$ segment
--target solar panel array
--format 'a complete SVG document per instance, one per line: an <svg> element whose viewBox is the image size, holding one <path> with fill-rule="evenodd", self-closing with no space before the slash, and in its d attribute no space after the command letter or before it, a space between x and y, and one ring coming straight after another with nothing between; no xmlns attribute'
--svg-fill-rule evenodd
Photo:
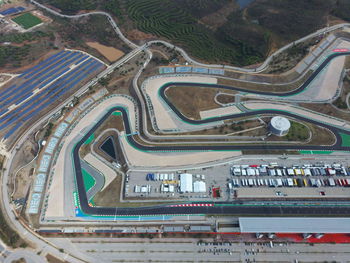
<svg viewBox="0 0 350 263"><path fill-rule="evenodd" d="M7 9L0 12L0 16L1 15L5 16L12 15L23 12L25 9L24 7L20 6L16 7L12 7Z"/></svg>
<svg viewBox="0 0 350 263"><path fill-rule="evenodd" d="M0 130L9 129L4 136L5 140L10 136L26 122L37 116L41 111L50 106L66 93L74 87L78 85L83 81L103 70L104 66L101 62L81 52L73 51L61 51L22 73L20 76L11 81L12 85L9 85L0 91Z"/></svg>

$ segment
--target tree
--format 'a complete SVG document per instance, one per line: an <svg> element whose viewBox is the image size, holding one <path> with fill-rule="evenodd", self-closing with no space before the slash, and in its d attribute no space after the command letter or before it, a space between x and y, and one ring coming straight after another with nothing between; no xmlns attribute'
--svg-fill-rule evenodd
<svg viewBox="0 0 350 263"><path fill-rule="evenodd" d="M108 86L109 82L110 81L106 78L102 78L100 79L99 79L98 83L103 86L105 87Z"/></svg>

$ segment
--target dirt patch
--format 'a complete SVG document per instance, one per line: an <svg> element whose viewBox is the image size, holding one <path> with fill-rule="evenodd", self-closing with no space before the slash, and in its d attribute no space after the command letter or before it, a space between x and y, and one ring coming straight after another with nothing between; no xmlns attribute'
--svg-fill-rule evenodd
<svg viewBox="0 0 350 263"><path fill-rule="evenodd" d="M348 112L342 111L333 106L329 104L310 104L302 103L298 105L300 106L307 109L313 110L313 111L327 115L338 118L348 121L350 121L350 115Z"/></svg>
<svg viewBox="0 0 350 263"><path fill-rule="evenodd" d="M24 258L20 258L20 259L12 261L12 263L26 263L27 262Z"/></svg>
<svg viewBox="0 0 350 263"><path fill-rule="evenodd" d="M14 159L12 165L11 170L15 170L31 161L34 157L37 150L37 147L35 143L34 144L31 137L30 139L25 142L21 148L17 151Z"/></svg>
<svg viewBox="0 0 350 263"><path fill-rule="evenodd" d="M223 104L225 104L234 103L235 101L235 96L223 94L219 94L221 95L218 95L216 99L217 99L217 101Z"/></svg>
<svg viewBox="0 0 350 263"><path fill-rule="evenodd" d="M140 40L144 41L149 40L154 38L155 37L151 34L148 34L143 32L136 29L130 30L127 34L128 39L132 41L135 40L140 41Z"/></svg>
<svg viewBox="0 0 350 263"><path fill-rule="evenodd" d="M30 187L32 183L34 169L30 166L23 169L19 172L18 173L15 179L16 183L15 182L16 188L16 190L13 196L13 198L14 200L22 198L25 198L28 193Z"/></svg>
<svg viewBox="0 0 350 263"><path fill-rule="evenodd" d="M47 261L50 263L70 263L67 261L63 261L57 258L50 254L49 253L46 257Z"/></svg>
<svg viewBox="0 0 350 263"><path fill-rule="evenodd" d="M350 58L348 55L345 59L344 68L346 69L350 69Z"/></svg>
<svg viewBox="0 0 350 263"><path fill-rule="evenodd" d="M239 80L218 78L218 84L228 86L234 87L238 87L244 89L248 91L261 91L281 93L291 91L297 89L302 84L311 76L312 72L308 71L302 78L297 80L292 83L289 83L284 85L280 85L264 84L263 82L279 83L283 82L283 76L285 77L285 81L296 78L290 78L285 75L279 75L282 77L277 76L272 78L266 78L263 76L254 75L251 79L246 79L251 81L255 81L255 83L241 81ZM223 92L227 93L227 89Z"/></svg>
<svg viewBox="0 0 350 263"><path fill-rule="evenodd" d="M344 20L334 16L330 15L326 18L328 18L328 22L329 26L337 25L338 24L346 23L348 22Z"/></svg>
<svg viewBox="0 0 350 263"><path fill-rule="evenodd" d="M108 80L109 78L109 83L107 87L107 90L112 94L121 94L130 95L130 90L133 90L132 85L132 81L136 73L139 69L140 65L141 65L145 62L146 58L146 54L142 51L140 54L136 56L128 62L124 64L120 67L116 69L109 75Z"/></svg>
<svg viewBox="0 0 350 263"><path fill-rule="evenodd" d="M341 91L341 93L338 98L334 101L333 100L333 105L339 109L345 111L343 110L348 110L347 101L347 96L350 92L350 77L347 75L346 75L343 81L343 87Z"/></svg>
<svg viewBox="0 0 350 263"><path fill-rule="evenodd" d="M154 49L150 50L154 53L154 52L157 53L158 53L162 56L167 60L169 60L169 56L160 50Z"/></svg>
<svg viewBox="0 0 350 263"><path fill-rule="evenodd" d="M120 197L120 195L122 187L122 176L118 175L104 190L96 194L94 198L94 202L96 206L118 207L138 207L145 206L163 204L171 202L152 202L151 199L147 199L151 201L149 202L121 202ZM128 200L139 200L140 198L138 197L136 198L128 198Z"/></svg>
<svg viewBox="0 0 350 263"><path fill-rule="evenodd" d="M210 27L211 29L215 30L222 26L227 22L227 18L231 13L239 8L238 4L234 1L232 1L217 11L200 19L198 22Z"/></svg>
<svg viewBox="0 0 350 263"><path fill-rule="evenodd" d="M44 23L51 23L52 21L52 19L48 17L45 16L45 14L44 16L42 12L38 10L34 10L32 13L36 16L40 18L43 22Z"/></svg>
<svg viewBox="0 0 350 263"><path fill-rule="evenodd" d="M119 131L124 131L124 127L123 120L122 116L119 116L111 114L103 123L95 132L95 136L98 137L104 130L112 128L116 129Z"/></svg>
<svg viewBox="0 0 350 263"><path fill-rule="evenodd" d="M116 129L120 131L124 131L124 126L122 116L118 116L111 114L96 131L94 134L95 138L96 138L104 131L111 128ZM79 152L81 157L84 158L87 154L91 152L90 148L92 144L83 144ZM104 139L105 139L110 135L112 134L117 137L115 133L116 132L109 132L105 134L104 135L96 145L100 145L100 141L102 143ZM95 147L95 151L96 151L100 152L98 153L104 153L97 148L99 147ZM102 156L106 157L105 155Z"/></svg>
<svg viewBox="0 0 350 263"><path fill-rule="evenodd" d="M124 55L124 52L113 47L103 45L97 42L86 42L87 45L95 49L99 52L106 58L111 62L113 62L115 61Z"/></svg>
<svg viewBox="0 0 350 263"><path fill-rule="evenodd" d="M335 143L336 142L335 137L329 130L319 126L313 125L308 125L308 126L310 129L312 134L312 138L310 142L308 143L311 145L331 145Z"/></svg>
<svg viewBox="0 0 350 263"><path fill-rule="evenodd" d="M122 180L122 176L121 175L117 175L117 177L102 191L97 193L94 198L93 200L96 206L103 206L112 207L119 203L120 201L120 196Z"/></svg>
<svg viewBox="0 0 350 263"><path fill-rule="evenodd" d="M11 77L9 76L0 74L0 85L3 83L8 81Z"/></svg>
<svg viewBox="0 0 350 263"><path fill-rule="evenodd" d="M169 99L175 106L183 114L189 118L196 119L200 119L200 111L209 110L214 109L220 107L214 100L215 95L220 91L220 89L214 88L190 87L171 87L166 90L166 95Z"/></svg>
<svg viewBox="0 0 350 263"><path fill-rule="evenodd" d="M251 136L253 137L258 136L262 136L266 135L267 131L265 127L260 126L264 126L257 120L240 120L242 121L238 121L231 123L225 123L224 125L198 131L183 133L181 134L186 135L228 135L232 134L235 136ZM245 131L256 127L262 127L259 129L249 131ZM229 140L230 137L225 138Z"/></svg>
<svg viewBox="0 0 350 263"><path fill-rule="evenodd" d="M298 44L292 46L286 50L277 55L273 57L272 61L270 63L268 69L264 73L273 74L286 72L297 66L299 62L309 54L315 49L317 48L317 45L320 41L319 37L314 37L314 38Z"/></svg>

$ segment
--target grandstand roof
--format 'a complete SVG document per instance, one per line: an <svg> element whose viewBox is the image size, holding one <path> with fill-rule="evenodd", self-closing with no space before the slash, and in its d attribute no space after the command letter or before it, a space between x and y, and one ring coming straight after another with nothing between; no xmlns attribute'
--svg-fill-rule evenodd
<svg viewBox="0 0 350 263"><path fill-rule="evenodd" d="M251 217L247 218L241 217L243 218L239 218L239 223L241 232L246 233L350 233L350 218L322 218L300 217L259 217Z"/></svg>

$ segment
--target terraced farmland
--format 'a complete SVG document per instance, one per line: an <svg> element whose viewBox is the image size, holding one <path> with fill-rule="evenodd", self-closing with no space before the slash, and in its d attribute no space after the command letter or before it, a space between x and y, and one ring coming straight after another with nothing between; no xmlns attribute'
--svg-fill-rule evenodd
<svg viewBox="0 0 350 263"><path fill-rule="evenodd" d="M193 33L195 26L196 20L194 19L188 14L185 11L175 7L173 4L167 1L151 0L134 0L129 1L128 8L128 12L131 18L136 22L137 26L140 30L160 36L166 37L170 39L174 39L180 36L187 35ZM168 10L168 13L164 12L164 8Z"/></svg>
<svg viewBox="0 0 350 263"><path fill-rule="evenodd" d="M217 34L198 22L198 18L195 17L195 10L188 8L188 4L180 4L176 1L152 0L131 0L126 2L126 7L129 17L135 24L138 29L144 32L153 34L159 37L163 37L182 45L192 54L198 58L212 62L219 61L223 61L235 64L246 65L262 58L261 54L253 50L246 47L245 43L233 43L219 40L220 38L214 34ZM204 14L205 7L212 8L213 3L205 5L205 2L201 1L201 9ZM253 51L246 57L241 55L243 49ZM222 0L218 7L222 6L224 2Z"/></svg>

